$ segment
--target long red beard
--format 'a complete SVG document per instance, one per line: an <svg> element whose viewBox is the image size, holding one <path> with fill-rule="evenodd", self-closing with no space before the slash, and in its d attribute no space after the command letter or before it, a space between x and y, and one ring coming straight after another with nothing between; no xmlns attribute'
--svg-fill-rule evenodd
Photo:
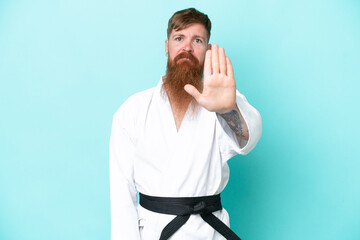
<svg viewBox="0 0 360 240"><path fill-rule="evenodd" d="M184 89L185 84L191 84L201 92L202 90L202 82L203 64L199 64L199 61L192 54L187 52L183 52L178 55L172 60L168 58L166 75L163 82L163 86L172 104L180 108L185 107L190 103L193 107L193 110L195 110L197 105L195 100ZM189 59L184 61L184 58Z"/></svg>

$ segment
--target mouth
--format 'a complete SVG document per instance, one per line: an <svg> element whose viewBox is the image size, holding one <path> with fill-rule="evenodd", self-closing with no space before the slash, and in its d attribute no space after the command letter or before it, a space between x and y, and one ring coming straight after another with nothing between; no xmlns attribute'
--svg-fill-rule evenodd
<svg viewBox="0 0 360 240"><path fill-rule="evenodd" d="M177 62L178 63L185 62L189 62L193 63L194 62L190 59L185 57L184 58L180 58Z"/></svg>

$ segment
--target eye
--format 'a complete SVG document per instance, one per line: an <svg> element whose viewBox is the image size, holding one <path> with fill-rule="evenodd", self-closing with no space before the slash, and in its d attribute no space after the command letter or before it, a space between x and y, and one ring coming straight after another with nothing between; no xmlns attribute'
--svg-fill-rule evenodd
<svg viewBox="0 0 360 240"><path fill-rule="evenodd" d="M202 43L202 40L200 39L195 39L195 42L198 43Z"/></svg>
<svg viewBox="0 0 360 240"><path fill-rule="evenodd" d="M176 36L175 41L181 41L182 39L182 37L177 37Z"/></svg>

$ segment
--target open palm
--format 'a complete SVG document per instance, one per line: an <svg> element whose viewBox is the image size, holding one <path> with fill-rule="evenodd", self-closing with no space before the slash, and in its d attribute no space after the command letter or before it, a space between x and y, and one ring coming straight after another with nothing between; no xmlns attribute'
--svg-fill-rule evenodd
<svg viewBox="0 0 360 240"><path fill-rule="evenodd" d="M236 96L236 83L234 77L233 69L229 57L225 56L225 52L223 48L219 48L217 44L214 44L211 50L208 50L206 53L204 65L204 84L202 94L193 86L189 84L185 85L184 89L191 95L193 96L198 103L209 111L215 112L222 114L230 111L236 108L236 104L235 100Z"/></svg>

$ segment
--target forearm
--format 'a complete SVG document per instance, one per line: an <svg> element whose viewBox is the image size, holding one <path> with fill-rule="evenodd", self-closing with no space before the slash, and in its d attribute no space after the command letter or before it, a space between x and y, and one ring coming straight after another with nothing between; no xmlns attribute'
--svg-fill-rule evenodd
<svg viewBox="0 0 360 240"><path fill-rule="evenodd" d="M236 110L234 109L231 111L223 114L219 114L227 123L229 126L235 133L239 139L248 140L249 138L249 134L248 127L244 119L237 106L236 105Z"/></svg>

